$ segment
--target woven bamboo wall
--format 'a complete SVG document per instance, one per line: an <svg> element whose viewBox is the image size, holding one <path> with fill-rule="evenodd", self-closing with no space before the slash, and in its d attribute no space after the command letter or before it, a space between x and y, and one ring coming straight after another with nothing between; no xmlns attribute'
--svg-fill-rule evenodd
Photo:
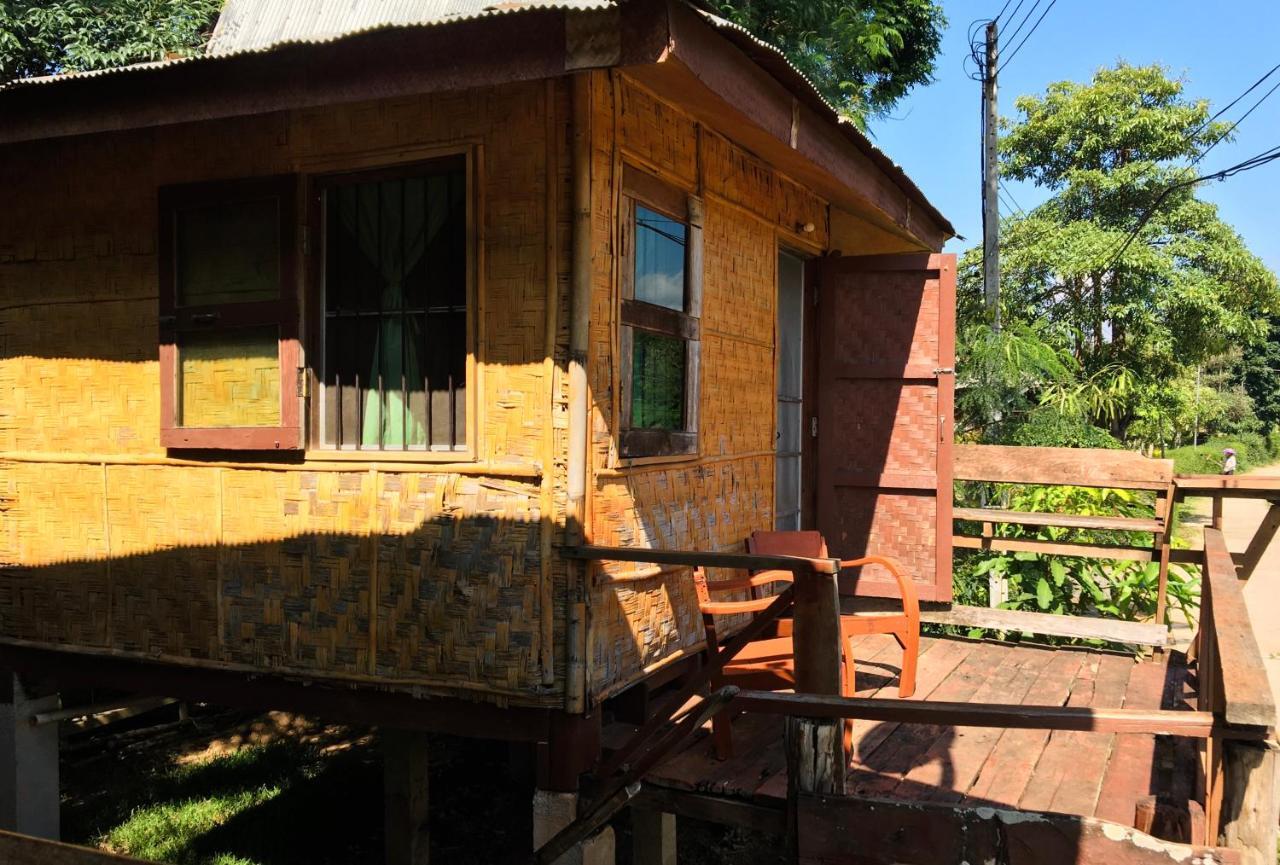
<svg viewBox="0 0 1280 865"><path fill-rule="evenodd" d="M593 93L596 127L593 169L596 214L614 208L619 166L625 161L647 169L705 199L704 282L698 459L643 465L619 464L614 419L618 389L616 326L619 303L612 220L596 219L592 317L593 463L592 540L600 544L739 551L752 529L773 526L775 404L774 400L777 251L780 245L820 252L827 244L827 203L632 81L617 73L597 76ZM588 688L597 697L615 692L654 666L695 649L702 641L702 627L688 573L677 573L648 581L595 584L590 604Z"/></svg>
<svg viewBox="0 0 1280 865"><path fill-rule="evenodd" d="M562 668L564 567L541 551L560 539L567 409L568 91L564 82L524 84L464 93L385 101L9 147L0 157L7 206L0 211L0 557L0 637L127 652L191 663L236 665L473 691L522 702L558 704ZM482 212L476 463L458 467L340 467L323 461L195 466L173 464L160 444L157 338L156 189L163 184L364 166L415 158L417 152L460 143L480 146Z"/></svg>

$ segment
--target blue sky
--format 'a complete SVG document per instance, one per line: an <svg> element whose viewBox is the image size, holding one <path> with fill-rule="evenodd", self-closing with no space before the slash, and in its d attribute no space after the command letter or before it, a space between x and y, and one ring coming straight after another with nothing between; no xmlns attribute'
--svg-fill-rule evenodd
<svg viewBox="0 0 1280 865"><path fill-rule="evenodd" d="M1043 23L999 77L1001 115L1013 118L1015 96L1042 92L1048 83L1059 80L1087 81L1095 70L1123 59L1133 64L1160 63L1187 80L1186 94L1210 99L1214 110L1227 104L1280 60L1280 2L1272 0L1058 0ZM1004 0L942 0L949 21L935 83L910 93L889 118L874 122L871 131L877 144L904 168L968 241L952 241L946 249L959 252L981 239L981 210L979 162L980 84L969 79L962 62L968 51L966 32L971 21L997 14ZM1222 215L1272 269L1280 272L1280 159L1264 167L1201 188L1201 196L1218 204ZM1201 165L1210 173L1280 144L1280 89L1239 126L1235 141L1219 144ZM1027 210L1044 199L1044 193L1031 185L1010 183L1012 196ZM1280 78L1280 71L1223 118L1234 120ZM1014 26L1034 1L1026 0ZM1031 24L1049 3L1043 0Z"/></svg>

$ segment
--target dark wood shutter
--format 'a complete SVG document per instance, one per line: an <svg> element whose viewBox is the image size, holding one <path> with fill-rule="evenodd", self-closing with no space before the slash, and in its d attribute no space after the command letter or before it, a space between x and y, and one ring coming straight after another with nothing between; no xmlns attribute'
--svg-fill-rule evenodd
<svg viewBox="0 0 1280 865"><path fill-rule="evenodd" d="M817 527L827 539L831 554L845 559L872 554L897 558L916 581L921 600L949 601L952 597L951 562L952 451L954 383L955 255L912 254L824 259L819 264L819 323ZM857 594L894 596L898 593L891 578L879 568L870 568L857 577Z"/></svg>
<svg viewBox="0 0 1280 865"><path fill-rule="evenodd" d="M300 407L302 392L297 274L297 177L291 176L272 177L165 187L159 189L159 345L162 446L174 449L290 450L303 447ZM211 210L252 206L267 215L237 235L220 230L215 217L210 232L188 232L217 250L232 251L245 247L244 238L262 238L274 254L252 264L270 264L249 272L261 282L246 293L234 277L223 282L219 273L201 279L201 294L183 299L182 261L179 224L184 215ZM184 357L198 356L201 351L214 359L200 358L204 380L211 383L201 412L188 412L184 406ZM245 406L251 404L261 409L261 417ZM196 384L191 393L202 392Z"/></svg>

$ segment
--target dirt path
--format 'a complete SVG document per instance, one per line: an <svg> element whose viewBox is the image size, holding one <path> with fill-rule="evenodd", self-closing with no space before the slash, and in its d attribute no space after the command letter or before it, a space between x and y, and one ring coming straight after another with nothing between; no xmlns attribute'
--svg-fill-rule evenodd
<svg viewBox="0 0 1280 865"><path fill-rule="evenodd" d="M1280 534L1269 546L1244 591L1253 630L1262 652L1273 692L1280 702ZM1246 548L1269 508L1269 502L1249 499L1225 499L1223 514L1223 527L1228 546L1234 552L1241 552ZM1280 463L1253 471L1252 476L1280 477ZM1205 516L1209 513L1208 500L1201 500L1195 510Z"/></svg>

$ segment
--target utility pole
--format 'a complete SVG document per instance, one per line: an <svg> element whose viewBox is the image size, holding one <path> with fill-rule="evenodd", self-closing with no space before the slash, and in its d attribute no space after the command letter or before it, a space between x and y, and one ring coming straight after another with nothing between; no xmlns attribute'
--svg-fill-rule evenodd
<svg viewBox="0 0 1280 865"><path fill-rule="evenodd" d="M1000 329L999 288L1000 277L999 262L999 234L997 135L998 128L997 83L996 78L998 61L997 24L994 20L986 25L986 48L983 81L984 121L983 159L984 171L983 205L984 245L984 290L986 307L993 331L998 333Z"/></svg>

